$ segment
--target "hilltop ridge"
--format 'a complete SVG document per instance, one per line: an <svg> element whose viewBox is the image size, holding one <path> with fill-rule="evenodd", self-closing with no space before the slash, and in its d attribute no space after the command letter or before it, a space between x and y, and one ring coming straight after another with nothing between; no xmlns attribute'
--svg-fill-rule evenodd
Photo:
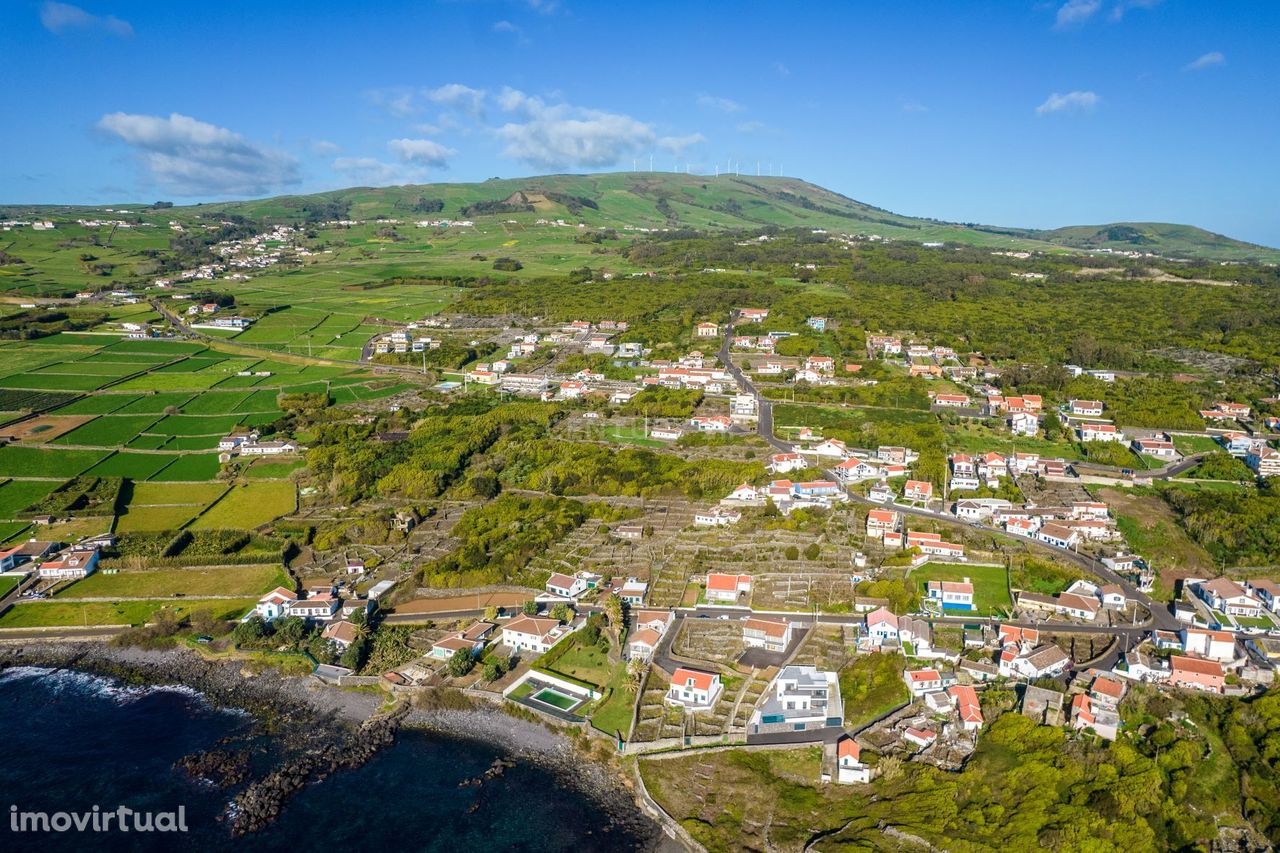
<svg viewBox="0 0 1280 853"><path fill-rule="evenodd" d="M669 228L734 231L773 226L783 228L805 227L923 242L951 242L996 248L1029 250L1079 249L1147 252L1172 258L1280 262L1280 249L1256 245L1188 225L1153 222L1124 222L1043 229L952 222L902 215L837 193L798 178L726 175L716 177L662 172L622 172L577 175L565 174L490 179L482 182L347 188L319 193L179 207L174 210L214 210L258 220L293 222L336 219L415 218L483 219L489 217L568 219L593 227L633 230Z"/></svg>

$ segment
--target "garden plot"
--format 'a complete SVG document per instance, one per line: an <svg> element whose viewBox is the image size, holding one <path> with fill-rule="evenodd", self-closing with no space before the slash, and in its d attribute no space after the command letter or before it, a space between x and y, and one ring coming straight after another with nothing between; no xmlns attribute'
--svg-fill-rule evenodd
<svg viewBox="0 0 1280 853"><path fill-rule="evenodd" d="M669 737L678 737L684 734L684 714L682 710L668 705L663 701L669 686L669 680L666 674L656 667L651 666L645 689L639 700L638 721L632 736L633 741L647 742Z"/></svg>
<svg viewBox="0 0 1280 853"><path fill-rule="evenodd" d="M674 656L692 661L714 664L732 665L745 648L742 637L743 623L737 620L687 618L682 621L680 631L673 643L671 651Z"/></svg>
<svg viewBox="0 0 1280 853"><path fill-rule="evenodd" d="M748 684L748 678L722 675L723 689L714 706L709 710L690 715L689 729L692 734L702 736L722 735L729 733L733 715L739 699Z"/></svg>
<svg viewBox="0 0 1280 853"><path fill-rule="evenodd" d="M735 730L743 730L749 721L753 710L767 690L769 685L777 671L776 668L771 667L764 670L754 670L739 694L736 710L730 723L730 729Z"/></svg>
<svg viewBox="0 0 1280 853"><path fill-rule="evenodd" d="M38 373L23 373L7 376L0 380L0 388L27 389L42 391L89 391L94 390L112 381L111 377L88 375L68 375L36 372Z"/></svg>
<svg viewBox="0 0 1280 853"><path fill-rule="evenodd" d="M826 609L837 603L847 603L855 588L848 571L841 573L794 573L757 575L754 580L751 600L753 608L758 610L809 611L816 605Z"/></svg>
<svg viewBox="0 0 1280 853"><path fill-rule="evenodd" d="M808 636L791 662L798 665L812 665L821 670L838 671L852 661L855 656L856 640L856 631L852 626L838 625L818 625Z"/></svg>

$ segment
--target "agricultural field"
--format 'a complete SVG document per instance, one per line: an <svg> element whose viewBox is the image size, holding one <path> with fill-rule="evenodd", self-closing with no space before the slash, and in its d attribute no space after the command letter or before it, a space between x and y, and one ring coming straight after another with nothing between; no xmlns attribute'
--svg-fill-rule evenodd
<svg viewBox="0 0 1280 853"><path fill-rule="evenodd" d="M31 478L47 478L66 479L81 473L106 458L108 451L80 449L45 449L12 445L0 447L0 476Z"/></svg>
<svg viewBox="0 0 1280 853"><path fill-rule="evenodd" d="M243 597L260 595L279 586L289 586L291 582L281 567L273 565L246 565L198 569L166 569L150 571L121 571L111 574L99 572L62 589L54 599L106 598L115 599L179 597Z"/></svg>
<svg viewBox="0 0 1280 853"><path fill-rule="evenodd" d="M234 486L193 523L193 529L217 530L222 529L251 529L267 523L280 516L292 513L296 508L296 488L291 482L280 480L259 480Z"/></svg>

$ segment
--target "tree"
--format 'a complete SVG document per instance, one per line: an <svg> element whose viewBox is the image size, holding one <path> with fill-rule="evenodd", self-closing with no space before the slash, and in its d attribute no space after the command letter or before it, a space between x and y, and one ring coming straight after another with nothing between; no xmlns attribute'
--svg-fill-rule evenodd
<svg viewBox="0 0 1280 853"><path fill-rule="evenodd" d="M784 554L785 558L791 561L798 560L800 555L799 549L794 545L790 545L785 549Z"/></svg>
<svg viewBox="0 0 1280 853"><path fill-rule="evenodd" d="M647 669L647 663L638 659L632 659L627 666L627 676L628 682L632 689L638 690Z"/></svg>
<svg viewBox="0 0 1280 853"><path fill-rule="evenodd" d="M612 594L606 599L604 611L611 627L616 630L622 625L624 617L624 607L621 599L617 594Z"/></svg>
<svg viewBox="0 0 1280 853"><path fill-rule="evenodd" d="M563 622L568 622L573 616L573 610L568 604L561 602L552 607L550 613L551 617Z"/></svg>
<svg viewBox="0 0 1280 853"><path fill-rule="evenodd" d="M497 680L504 674L503 669L499 661L495 660L491 660L484 664L482 675L483 679L487 682L492 682Z"/></svg>
<svg viewBox="0 0 1280 853"><path fill-rule="evenodd" d="M339 660L340 665L352 670L359 670L363 665L367 657L369 642L366 636L359 636L345 649Z"/></svg>
<svg viewBox="0 0 1280 853"><path fill-rule="evenodd" d="M301 617L287 617L276 620L274 635L282 644L296 645L302 641L306 634L306 623Z"/></svg>
<svg viewBox="0 0 1280 853"><path fill-rule="evenodd" d="M521 610L524 615L529 616L536 616L539 610L539 606L536 600L530 599L522 604Z"/></svg>
<svg viewBox="0 0 1280 853"><path fill-rule="evenodd" d="M448 672L454 677L463 677L473 668L474 660L469 649L457 649L448 662Z"/></svg>
<svg viewBox="0 0 1280 853"><path fill-rule="evenodd" d="M817 542L812 542L804 549L804 555L806 559L812 561L817 559L820 554L820 547Z"/></svg>
<svg viewBox="0 0 1280 853"><path fill-rule="evenodd" d="M232 637L235 643L246 645L259 641L269 635L270 629L266 622L257 613L235 627L232 633Z"/></svg>
<svg viewBox="0 0 1280 853"><path fill-rule="evenodd" d="M484 621L492 622L497 619L498 612L498 608L495 606L490 605L490 606L485 607L483 614Z"/></svg>

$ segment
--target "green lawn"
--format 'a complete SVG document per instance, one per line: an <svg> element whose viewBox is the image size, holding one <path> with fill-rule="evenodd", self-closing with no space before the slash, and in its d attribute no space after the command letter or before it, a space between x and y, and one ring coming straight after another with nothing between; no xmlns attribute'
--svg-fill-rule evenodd
<svg viewBox="0 0 1280 853"><path fill-rule="evenodd" d="M279 586L292 585L282 567L270 565L248 565L205 569L168 569L149 571L123 571L112 574L99 572L64 589L56 598L136 598L184 596L242 596L261 595Z"/></svg>
<svg viewBox="0 0 1280 853"><path fill-rule="evenodd" d="M15 577L0 577L0 598L2 598L10 593L19 584L19 579Z"/></svg>
<svg viewBox="0 0 1280 853"><path fill-rule="evenodd" d="M200 510L199 505L157 506L131 505L118 517L116 531L120 533L177 530L194 518Z"/></svg>
<svg viewBox="0 0 1280 853"><path fill-rule="evenodd" d="M925 597L925 584L929 581L961 581L967 576L974 585L974 613L986 613L1011 610L1012 604L1008 589L1006 568L996 567L938 564L931 562L912 572L911 577L919 586L922 601ZM962 614L968 611L949 611Z"/></svg>
<svg viewBox="0 0 1280 853"><path fill-rule="evenodd" d="M221 466L216 453L210 454L191 454L178 457L173 463L167 466L151 478L153 481L168 482L201 482L211 480L216 476Z"/></svg>
<svg viewBox="0 0 1280 853"><path fill-rule="evenodd" d="M11 480L0 485L0 518L12 518L14 514L42 500L60 486L62 482L49 480Z"/></svg>
<svg viewBox="0 0 1280 853"><path fill-rule="evenodd" d="M53 600L25 602L16 605L0 617L0 628L60 627L114 625L141 625L148 621L160 609L168 607L179 616L188 616L198 610L211 612L216 618L226 620L238 618L248 611L258 601L254 598L209 600L193 599L176 604L171 600L78 603Z"/></svg>
<svg viewBox="0 0 1280 853"><path fill-rule="evenodd" d="M1173 435L1173 443L1176 450L1183 455L1198 453L1214 452L1222 449L1221 445L1215 440L1206 436L1195 436Z"/></svg>

